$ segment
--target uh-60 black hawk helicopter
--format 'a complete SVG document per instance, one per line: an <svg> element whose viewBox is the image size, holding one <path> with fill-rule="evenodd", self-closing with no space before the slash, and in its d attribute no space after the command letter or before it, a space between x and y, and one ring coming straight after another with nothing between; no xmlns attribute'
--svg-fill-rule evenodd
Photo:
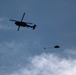
<svg viewBox="0 0 76 75"><path fill-rule="evenodd" d="M24 11L21 21L17 21L17 20L10 19L10 21L14 21L15 23L18 27L17 31L19 31L19 30L22 25L22 27L26 27L29 28L27 27L33 28L33 31L36 27L36 24L31 23L27 22L23 22L23 19L25 15L25 13ZM33 26L32 27L32 25L33 25Z"/></svg>

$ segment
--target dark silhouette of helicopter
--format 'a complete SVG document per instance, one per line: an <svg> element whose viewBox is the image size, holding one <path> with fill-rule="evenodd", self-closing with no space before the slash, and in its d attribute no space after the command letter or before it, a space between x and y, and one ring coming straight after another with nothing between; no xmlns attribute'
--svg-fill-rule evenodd
<svg viewBox="0 0 76 75"><path fill-rule="evenodd" d="M60 48L60 46L59 45L55 45L53 48ZM43 48L46 49L46 47ZM52 48L52 47L51 47Z"/></svg>
<svg viewBox="0 0 76 75"><path fill-rule="evenodd" d="M15 23L18 27L17 31L19 31L20 27L20 26L25 27L29 28L27 27L33 28L33 31L36 27L36 24L31 23L27 22L23 22L23 19L25 15L25 13L24 11L21 21L17 21L17 20L10 19L10 21L14 21ZM34 26L31 26L32 25Z"/></svg>

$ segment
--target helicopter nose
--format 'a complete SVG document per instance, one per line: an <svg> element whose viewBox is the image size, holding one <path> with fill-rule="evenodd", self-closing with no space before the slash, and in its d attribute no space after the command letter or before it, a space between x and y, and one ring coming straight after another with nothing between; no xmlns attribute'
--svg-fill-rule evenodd
<svg viewBox="0 0 76 75"><path fill-rule="evenodd" d="M16 25L16 22L15 23Z"/></svg>
<svg viewBox="0 0 76 75"><path fill-rule="evenodd" d="M18 25L18 22L15 22L16 25Z"/></svg>

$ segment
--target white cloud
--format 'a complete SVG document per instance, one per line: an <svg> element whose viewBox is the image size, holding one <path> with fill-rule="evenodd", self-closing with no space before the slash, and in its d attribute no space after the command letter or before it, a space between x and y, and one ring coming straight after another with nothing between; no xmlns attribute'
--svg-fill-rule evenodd
<svg viewBox="0 0 76 75"><path fill-rule="evenodd" d="M15 28L12 26L10 26L12 25L8 23L4 24L6 23L0 23L0 29L3 30L13 30Z"/></svg>
<svg viewBox="0 0 76 75"><path fill-rule="evenodd" d="M60 58L60 57L53 54L41 54L43 55L36 56L32 58L31 58L30 62L27 66L27 67L22 68L18 71L16 71L9 75L76 75L76 60L72 59L70 59Z"/></svg>
<svg viewBox="0 0 76 75"><path fill-rule="evenodd" d="M0 29L5 30L10 30L14 29L15 24L14 26L13 24L15 23L12 24L9 20L8 18L0 18Z"/></svg>
<svg viewBox="0 0 76 75"><path fill-rule="evenodd" d="M5 18L1 18L0 16L0 22L1 22L7 19Z"/></svg>
<svg viewBox="0 0 76 75"><path fill-rule="evenodd" d="M27 49L28 44L23 42L18 42L13 41L9 42L6 42L0 43L0 53L4 55L9 54L7 56L11 54L12 55L14 56L14 54L18 54L20 52L25 49ZM25 46L26 46L26 47L25 48Z"/></svg>
<svg viewBox="0 0 76 75"><path fill-rule="evenodd" d="M72 49L67 49L66 48L65 53L72 55L76 55L76 49L74 48L70 48Z"/></svg>

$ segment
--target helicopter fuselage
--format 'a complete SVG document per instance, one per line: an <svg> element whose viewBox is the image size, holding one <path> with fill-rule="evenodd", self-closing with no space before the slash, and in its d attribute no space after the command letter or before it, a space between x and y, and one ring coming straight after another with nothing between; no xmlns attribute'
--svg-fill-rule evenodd
<svg viewBox="0 0 76 75"><path fill-rule="evenodd" d="M14 23L18 26L23 26L21 27L29 26L25 23L27 22L21 22L17 21Z"/></svg>

